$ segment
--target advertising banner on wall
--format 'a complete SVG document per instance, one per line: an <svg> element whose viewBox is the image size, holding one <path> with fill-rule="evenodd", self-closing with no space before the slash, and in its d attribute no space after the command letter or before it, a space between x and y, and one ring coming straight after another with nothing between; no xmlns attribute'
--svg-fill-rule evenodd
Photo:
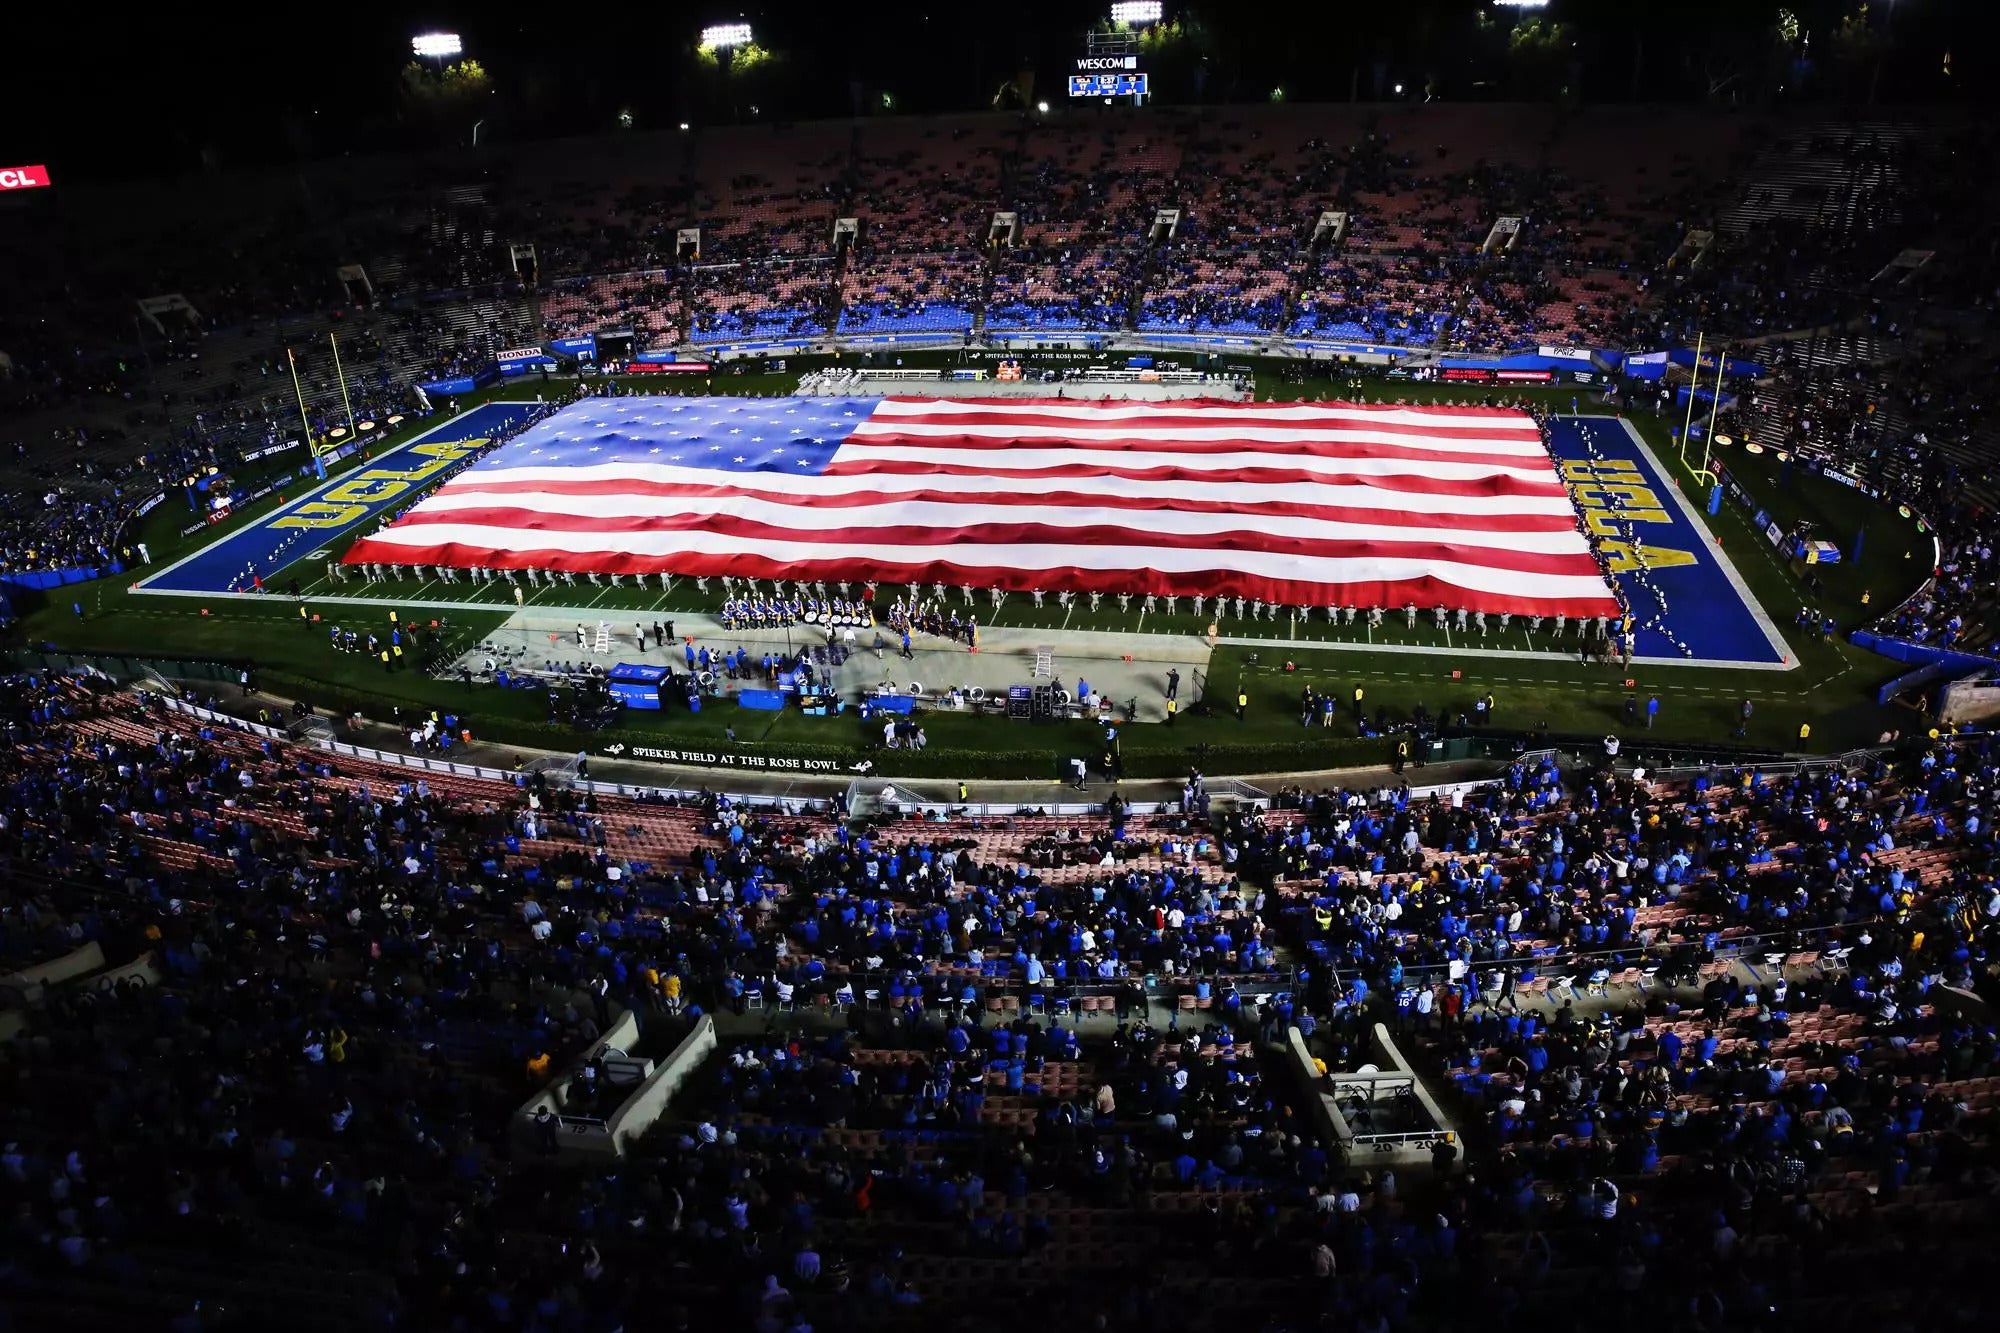
<svg viewBox="0 0 2000 1333"><path fill-rule="evenodd" d="M636 375L667 374L706 374L711 372L713 366L708 362L690 362L635 360L626 364L624 373Z"/></svg>

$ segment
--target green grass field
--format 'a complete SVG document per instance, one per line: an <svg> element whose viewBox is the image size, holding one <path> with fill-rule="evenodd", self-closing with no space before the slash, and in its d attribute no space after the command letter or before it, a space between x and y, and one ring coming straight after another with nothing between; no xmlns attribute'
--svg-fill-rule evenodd
<svg viewBox="0 0 2000 1333"><path fill-rule="evenodd" d="M1183 714L1174 725L1128 729L1123 752L1130 775L1166 774L1198 761L1209 773L1289 771L1379 762L1391 743L1297 724L1300 687L1325 687L1345 699L1357 683L1394 718L1418 704L1452 717L1490 691L1496 727L1581 737L1627 730L1622 711L1628 695L1662 698L1658 728L1640 739L1658 746L1727 742L1745 697L1756 705L1748 743L1764 749L1796 749L1800 723L1813 726L1808 750L1842 750L1915 723L1915 714L1875 706L1875 688L1900 670L1883 658L1791 628L1798 607L1808 603L1848 626L1897 603L1929 573L1929 539L1890 509L1848 488L1737 450L1723 457L1747 491L1783 525L1810 518L1845 549L1865 531L1861 561L1819 569L1816 592L1752 529L1750 513L1731 502L1708 521L1748 586L1786 636L1796 668L1785 672L1586 664L1555 650L1530 658L1480 658L1428 626L1384 625L1372 642L1362 628L1227 621L1224 635L1302 639L1330 646L1280 649L1223 645L1214 654L1208 681L1215 715ZM564 750L578 746L575 734L548 724L542 696L399 672L329 649L324 628L302 621L292 600L132 596L122 582L104 581L52 595L11 633L11 649L251 665L267 692L380 718L393 706L453 709L487 739ZM1083 722L1034 725L937 712L926 716L929 750L873 755L883 773L1045 777L1062 755L1097 752L1097 729ZM266 582L276 590L296 579L310 606L335 623L363 625L367 608L312 602L326 592L380 603L383 626L391 609L427 622L425 652L447 657L479 643L514 611L508 587L418 582L327 585L322 568L299 565ZM589 741L683 746L717 743L733 725L739 750L800 757L855 758L867 741L856 721L711 707L701 713L628 714L627 725ZM1197 635L1209 617L1121 611L1111 597L1094 613L1080 603L1069 613L1015 595L995 614L982 604L982 623ZM615 624L713 608L720 599L678 579L671 593L629 587L537 589L528 603L580 607ZM170 502L149 518L142 532L158 568L217 538L215 527L182 539L186 515ZM1668 449L1668 422L1642 414L1632 420L1692 496L1706 494ZM795 374L719 376L718 393L784 393L797 382ZM1467 392L1371 381L1368 397L1425 401L1469 397ZM1266 388L1263 398L1340 397L1345 378ZM1568 411L1573 389L1526 390ZM276 496L231 520L253 523L283 502ZM1251 699L1244 721L1232 715L1239 686ZM1507 647L1536 647L1516 625ZM519 386L502 386L482 397L521 397ZM87 614L80 622L69 607L78 592ZM446 611L416 606L420 602L453 602Z"/></svg>

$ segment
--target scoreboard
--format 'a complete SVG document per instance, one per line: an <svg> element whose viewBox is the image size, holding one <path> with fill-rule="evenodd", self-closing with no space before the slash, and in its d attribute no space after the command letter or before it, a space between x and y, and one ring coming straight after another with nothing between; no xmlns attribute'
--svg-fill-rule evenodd
<svg viewBox="0 0 2000 1333"><path fill-rule="evenodd" d="M1149 91L1149 80L1146 72L1129 72L1071 74L1069 78L1069 95L1074 98L1089 97L1110 97L1134 95L1147 95Z"/></svg>

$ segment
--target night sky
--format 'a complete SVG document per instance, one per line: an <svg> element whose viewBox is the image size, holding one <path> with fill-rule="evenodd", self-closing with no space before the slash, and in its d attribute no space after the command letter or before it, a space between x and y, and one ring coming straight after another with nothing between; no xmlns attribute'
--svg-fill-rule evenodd
<svg viewBox="0 0 2000 1333"><path fill-rule="evenodd" d="M926 0L872 0L865 4L666 5L530 9L506 4L354 5L168 13L145 7L99 10L20 5L10 17L0 90L0 163L46 162L64 179L144 176L417 146L397 91L414 32L456 30L493 77L496 93L486 133L504 140L606 131L627 111L640 129L721 117L690 84L688 52L701 25L744 18L785 61L784 77L764 90L764 120L881 113L884 92L903 114L981 109L1018 70L1034 70L1046 91L1082 52L1084 28L1108 8L1101 0L1014 0L995 7ZM1255 100L1281 85L1294 100L1344 100L1384 76L1458 100L1504 95L1496 60L1473 31L1483 0L1403 0L1393 5L1271 0L1257 4L1167 0L1169 14L1190 13L1208 29L1200 101ZM1684 99L1704 80L1704 67L1777 11L1768 0L1682 0L1667 6L1621 0L1557 0L1548 13L1573 25L1585 100ZM1895 0L1892 47L1877 88L1883 101L1960 100L1982 86L1991 0ZM1852 2L1792 0L1808 30L1827 28ZM1953 45L1954 76L1941 77L1941 53ZM1197 100L1185 81L1175 101Z"/></svg>

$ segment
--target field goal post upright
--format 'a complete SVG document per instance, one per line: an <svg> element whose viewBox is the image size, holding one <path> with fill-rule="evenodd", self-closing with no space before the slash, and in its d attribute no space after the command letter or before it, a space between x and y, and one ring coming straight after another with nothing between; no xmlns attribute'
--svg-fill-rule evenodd
<svg viewBox="0 0 2000 1333"><path fill-rule="evenodd" d="M1698 331L1693 367L1690 374L1688 407L1679 436L1679 460L1683 469L1693 471L1688 460L1688 448L1691 441L1692 419L1695 411L1701 361L1705 339L1705 331Z"/></svg>
<svg viewBox="0 0 2000 1333"><path fill-rule="evenodd" d="M1722 396L1727 357L1726 353L1719 349L1716 354L1716 375L1712 397L1710 420L1704 436L1701 465L1693 474L1706 486L1714 486L1717 480L1712 465L1714 439ZM1700 365L1698 359L1695 369L1695 383L1698 387ZM1691 387L1691 398L1694 391Z"/></svg>
<svg viewBox="0 0 2000 1333"><path fill-rule="evenodd" d="M300 418L304 441L309 450L318 476L325 478L327 457L335 445L328 439L315 438L305 404L294 350L287 345L287 360L295 392L295 399Z"/></svg>

